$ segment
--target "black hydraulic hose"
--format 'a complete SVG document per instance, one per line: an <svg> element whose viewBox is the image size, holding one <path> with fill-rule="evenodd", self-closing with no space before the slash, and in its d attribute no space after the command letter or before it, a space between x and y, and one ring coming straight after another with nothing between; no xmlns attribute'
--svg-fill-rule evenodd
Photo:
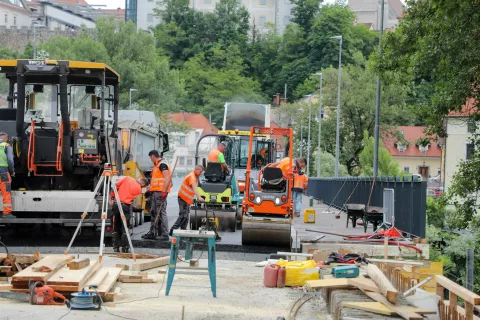
<svg viewBox="0 0 480 320"><path fill-rule="evenodd" d="M7 246L1 241L0 240L0 245L4 247L7 254L9 254L9 252Z"/></svg>

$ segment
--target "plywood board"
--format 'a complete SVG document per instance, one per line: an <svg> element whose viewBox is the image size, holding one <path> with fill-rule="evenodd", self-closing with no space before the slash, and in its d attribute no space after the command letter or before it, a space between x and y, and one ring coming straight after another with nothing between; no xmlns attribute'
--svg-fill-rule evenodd
<svg viewBox="0 0 480 320"><path fill-rule="evenodd" d="M317 288L330 288L347 287L351 286L351 285L348 280L350 279L341 278L343 279L338 279L334 278L336 279L330 279L312 280L308 280L306 281L306 285L310 288L314 289Z"/></svg>
<svg viewBox="0 0 480 320"><path fill-rule="evenodd" d="M97 288L104 282L108 275L108 269L100 268L95 274L87 283L87 286Z"/></svg>
<svg viewBox="0 0 480 320"><path fill-rule="evenodd" d="M73 260L73 256L65 255L59 255L57 256L48 256L44 258L27 268L18 273L12 277L12 283L18 282L19 283L26 283L28 287L28 280L39 281L46 281L52 277L55 273L57 271L67 264L72 260ZM52 271L46 272L37 272L33 270L42 267L46 267Z"/></svg>
<svg viewBox="0 0 480 320"><path fill-rule="evenodd" d="M139 263L136 263L132 264L132 270L135 271L142 271L158 267L164 266L169 264L170 259L169 255L164 257L158 258L153 260Z"/></svg>
<svg viewBox="0 0 480 320"><path fill-rule="evenodd" d="M47 285L68 286L77 286L83 287L85 283L101 266L99 262L96 260L90 262L90 265L82 269L76 270L71 270L67 267L61 269L53 276L48 280Z"/></svg>
<svg viewBox="0 0 480 320"><path fill-rule="evenodd" d="M373 280L364 278L350 278L349 280L348 278L348 283L362 290L363 290L380 293L380 289Z"/></svg>
<svg viewBox="0 0 480 320"><path fill-rule="evenodd" d="M117 281L118 277L119 277L122 270L121 268L111 267L104 267L101 269L108 273L108 275L97 289L97 291L102 297L106 295L113 287Z"/></svg>
<svg viewBox="0 0 480 320"><path fill-rule="evenodd" d="M342 306L351 308L370 312L389 316L396 315L395 311L380 302L342 302ZM420 314L435 314L438 312L435 310L429 310L411 307L404 307L411 311Z"/></svg>

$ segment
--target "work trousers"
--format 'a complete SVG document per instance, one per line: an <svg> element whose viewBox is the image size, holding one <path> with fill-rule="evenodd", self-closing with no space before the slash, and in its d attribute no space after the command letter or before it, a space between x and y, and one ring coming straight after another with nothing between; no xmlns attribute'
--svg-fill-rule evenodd
<svg viewBox="0 0 480 320"><path fill-rule="evenodd" d="M4 170L0 170L0 189L3 201L3 215L6 215L11 214L12 210L11 187L11 178L9 172L1 168L0 169Z"/></svg>
<svg viewBox="0 0 480 320"><path fill-rule="evenodd" d="M178 196L179 211L179 215L176 221L172 227L171 230L181 229L186 230L188 225L188 217L190 210L190 205L184 201L184 200L179 197Z"/></svg>
<svg viewBox="0 0 480 320"><path fill-rule="evenodd" d="M296 214L300 214L301 213L302 205L303 192L295 191L295 189L292 193L294 205L294 211Z"/></svg>
<svg viewBox="0 0 480 320"><path fill-rule="evenodd" d="M117 202L115 201L112 207L112 216L111 225L112 223L114 237L113 238L113 242L114 247L118 247L122 246L123 247L128 246L128 243L122 243L121 239L122 239L122 235L126 234L121 217L119 208ZM126 219L128 228L130 228L130 216L131 204L121 203L122 208Z"/></svg>
<svg viewBox="0 0 480 320"><path fill-rule="evenodd" d="M151 211L150 209L151 219L150 232L161 237L168 237L169 230L168 227L168 220L166 208L167 208L167 199L162 199L161 196L162 192L152 192L151 199ZM157 220L157 224L155 227L155 220ZM155 218L159 215L158 219Z"/></svg>

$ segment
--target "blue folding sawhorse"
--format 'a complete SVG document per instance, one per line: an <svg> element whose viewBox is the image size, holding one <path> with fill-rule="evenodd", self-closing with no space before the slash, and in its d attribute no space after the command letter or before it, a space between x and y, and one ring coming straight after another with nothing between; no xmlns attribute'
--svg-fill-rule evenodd
<svg viewBox="0 0 480 320"><path fill-rule="evenodd" d="M174 279L175 273L182 274L205 275L209 275L213 297L216 297L216 251L215 232L211 231L187 230L174 230L173 233L168 273L168 277L166 291L166 296L168 296ZM208 245L208 268L186 267L177 267L176 265L179 252L180 244L183 241L186 245L185 260L191 260L193 252L193 244L200 242ZM200 271L208 271L209 272L197 272Z"/></svg>

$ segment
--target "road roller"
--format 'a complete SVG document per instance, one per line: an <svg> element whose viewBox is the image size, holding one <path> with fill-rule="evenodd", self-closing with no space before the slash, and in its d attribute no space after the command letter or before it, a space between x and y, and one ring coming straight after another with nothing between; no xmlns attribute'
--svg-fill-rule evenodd
<svg viewBox="0 0 480 320"><path fill-rule="evenodd" d="M195 202L190 211L190 223L192 231L202 223L198 220L206 217L193 214L197 211L205 210L206 205L208 208L208 214L209 218L218 219L218 231L226 231L235 232L237 225L237 216L241 216L241 210L239 210L241 202L237 181L236 180L234 163L237 155L236 146L233 139L227 135L211 133L203 136L197 141L195 159L196 165L201 164L206 168L199 180L197 188L200 195L205 201L204 203ZM211 162L207 163L207 158L200 159L199 153L207 154L221 142L227 145L224 154L226 162L231 171L227 174L222 171L221 164Z"/></svg>
<svg viewBox="0 0 480 320"><path fill-rule="evenodd" d="M280 168L273 167L271 163L264 166L256 175L252 175L252 162L247 163L246 176L245 195L243 199L242 214L242 245L266 245L291 247L291 226L294 215L293 212L292 193L293 179L293 159L292 148L288 148L288 157L291 161L288 172L284 173ZM254 135L259 134L267 134L276 138L287 137L289 147L293 145L293 128L279 128L251 127L250 133L249 154L252 154Z"/></svg>

